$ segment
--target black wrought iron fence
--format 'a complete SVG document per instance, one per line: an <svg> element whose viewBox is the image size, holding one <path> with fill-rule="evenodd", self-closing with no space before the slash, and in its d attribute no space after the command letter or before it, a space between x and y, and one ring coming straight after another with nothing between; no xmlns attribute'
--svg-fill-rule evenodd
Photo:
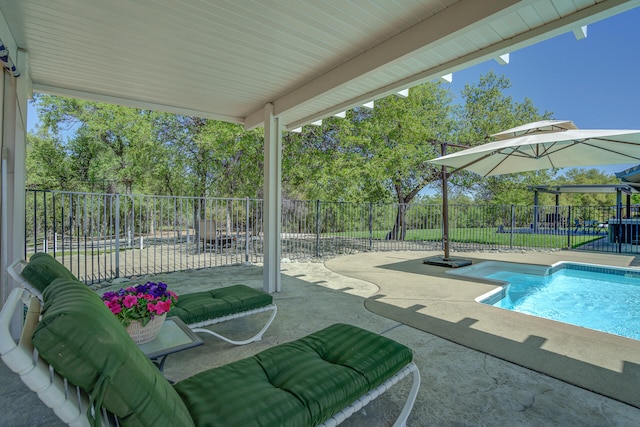
<svg viewBox="0 0 640 427"><path fill-rule="evenodd" d="M26 201L26 254L42 251L50 252L89 284L114 278L237 264L245 262L260 263L263 258L263 205L260 199L205 198L66 192L28 190ZM623 253L639 253L639 220L637 207L506 206L465 204L449 206L449 235L451 251L467 251L509 249L569 249ZM325 258L345 254L370 251L412 250L421 251L442 250L442 205L424 203L400 204L353 203L286 200L282 205L282 257L296 260Z"/></svg>

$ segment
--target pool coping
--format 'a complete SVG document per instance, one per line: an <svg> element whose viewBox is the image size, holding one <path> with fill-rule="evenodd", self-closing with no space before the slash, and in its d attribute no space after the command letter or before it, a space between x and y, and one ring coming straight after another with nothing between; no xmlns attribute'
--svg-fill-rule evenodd
<svg viewBox="0 0 640 427"><path fill-rule="evenodd" d="M365 301L365 306L373 312L457 343L640 408L640 395L637 390L640 379L640 341L510 311L475 302L478 296L496 289L496 284L482 279L469 279L445 273L447 268L422 264L422 260L437 253L401 252L356 254L326 261L326 267L337 273L372 282L380 288L379 293ZM569 251L559 251L548 253L473 253L455 255L468 257L475 263L485 260L506 261L550 266L559 261L584 262L611 266L628 267L635 257L623 255L586 254Z"/></svg>

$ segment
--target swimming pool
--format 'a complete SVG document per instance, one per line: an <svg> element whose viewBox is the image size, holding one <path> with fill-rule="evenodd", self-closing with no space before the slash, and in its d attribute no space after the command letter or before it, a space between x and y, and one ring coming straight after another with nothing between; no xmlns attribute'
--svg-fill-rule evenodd
<svg viewBox="0 0 640 427"><path fill-rule="evenodd" d="M477 298L478 302L501 308L640 340L640 270L577 263L561 262L550 267L524 264L491 261L455 270L449 270L450 274L486 279L494 281L501 286Z"/></svg>

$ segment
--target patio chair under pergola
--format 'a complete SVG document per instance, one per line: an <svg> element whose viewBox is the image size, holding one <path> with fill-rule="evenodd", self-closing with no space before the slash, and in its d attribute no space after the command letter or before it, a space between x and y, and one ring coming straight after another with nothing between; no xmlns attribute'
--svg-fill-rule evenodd
<svg viewBox="0 0 640 427"><path fill-rule="evenodd" d="M506 58L507 53L572 30L579 39L586 35L586 25L640 5L640 0L525 0L417 0L413 1L349 3L341 0L284 2L226 2L186 0L99 1L73 0L0 0L0 39L5 49L0 49L6 72L2 73L2 202L0 248L1 299L2 304L13 286L5 270L12 261L24 255L25 156L27 101L34 92L54 94L239 123L248 129L264 126L264 198L265 210L264 289L269 292L280 291L280 230L281 132L309 124L351 108L490 59Z"/></svg>

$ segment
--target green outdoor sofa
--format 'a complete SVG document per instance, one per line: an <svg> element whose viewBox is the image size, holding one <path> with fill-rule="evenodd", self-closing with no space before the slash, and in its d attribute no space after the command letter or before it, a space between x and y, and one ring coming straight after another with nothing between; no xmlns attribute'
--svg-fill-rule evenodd
<svg viewBox="0 0 640 427"><path fill-rule="evenodd" d="M336 324L295 341L270 348L252 357L202 372L172 385L140 350L95 292L74 278L61 277L52 281L43 291L41 301L24 288L14 289L0 313L0 353L4 361L68 425L172 426L297 426L336 425L410 373L413 377L412 388L396 425L405 425L419 389L420 378L411 349L385 337L350 325ZM28 307L22 336L17 345L11 334L11 321L24 302ZM81 392L74 392L72 384L80 388Z"/></svg>

